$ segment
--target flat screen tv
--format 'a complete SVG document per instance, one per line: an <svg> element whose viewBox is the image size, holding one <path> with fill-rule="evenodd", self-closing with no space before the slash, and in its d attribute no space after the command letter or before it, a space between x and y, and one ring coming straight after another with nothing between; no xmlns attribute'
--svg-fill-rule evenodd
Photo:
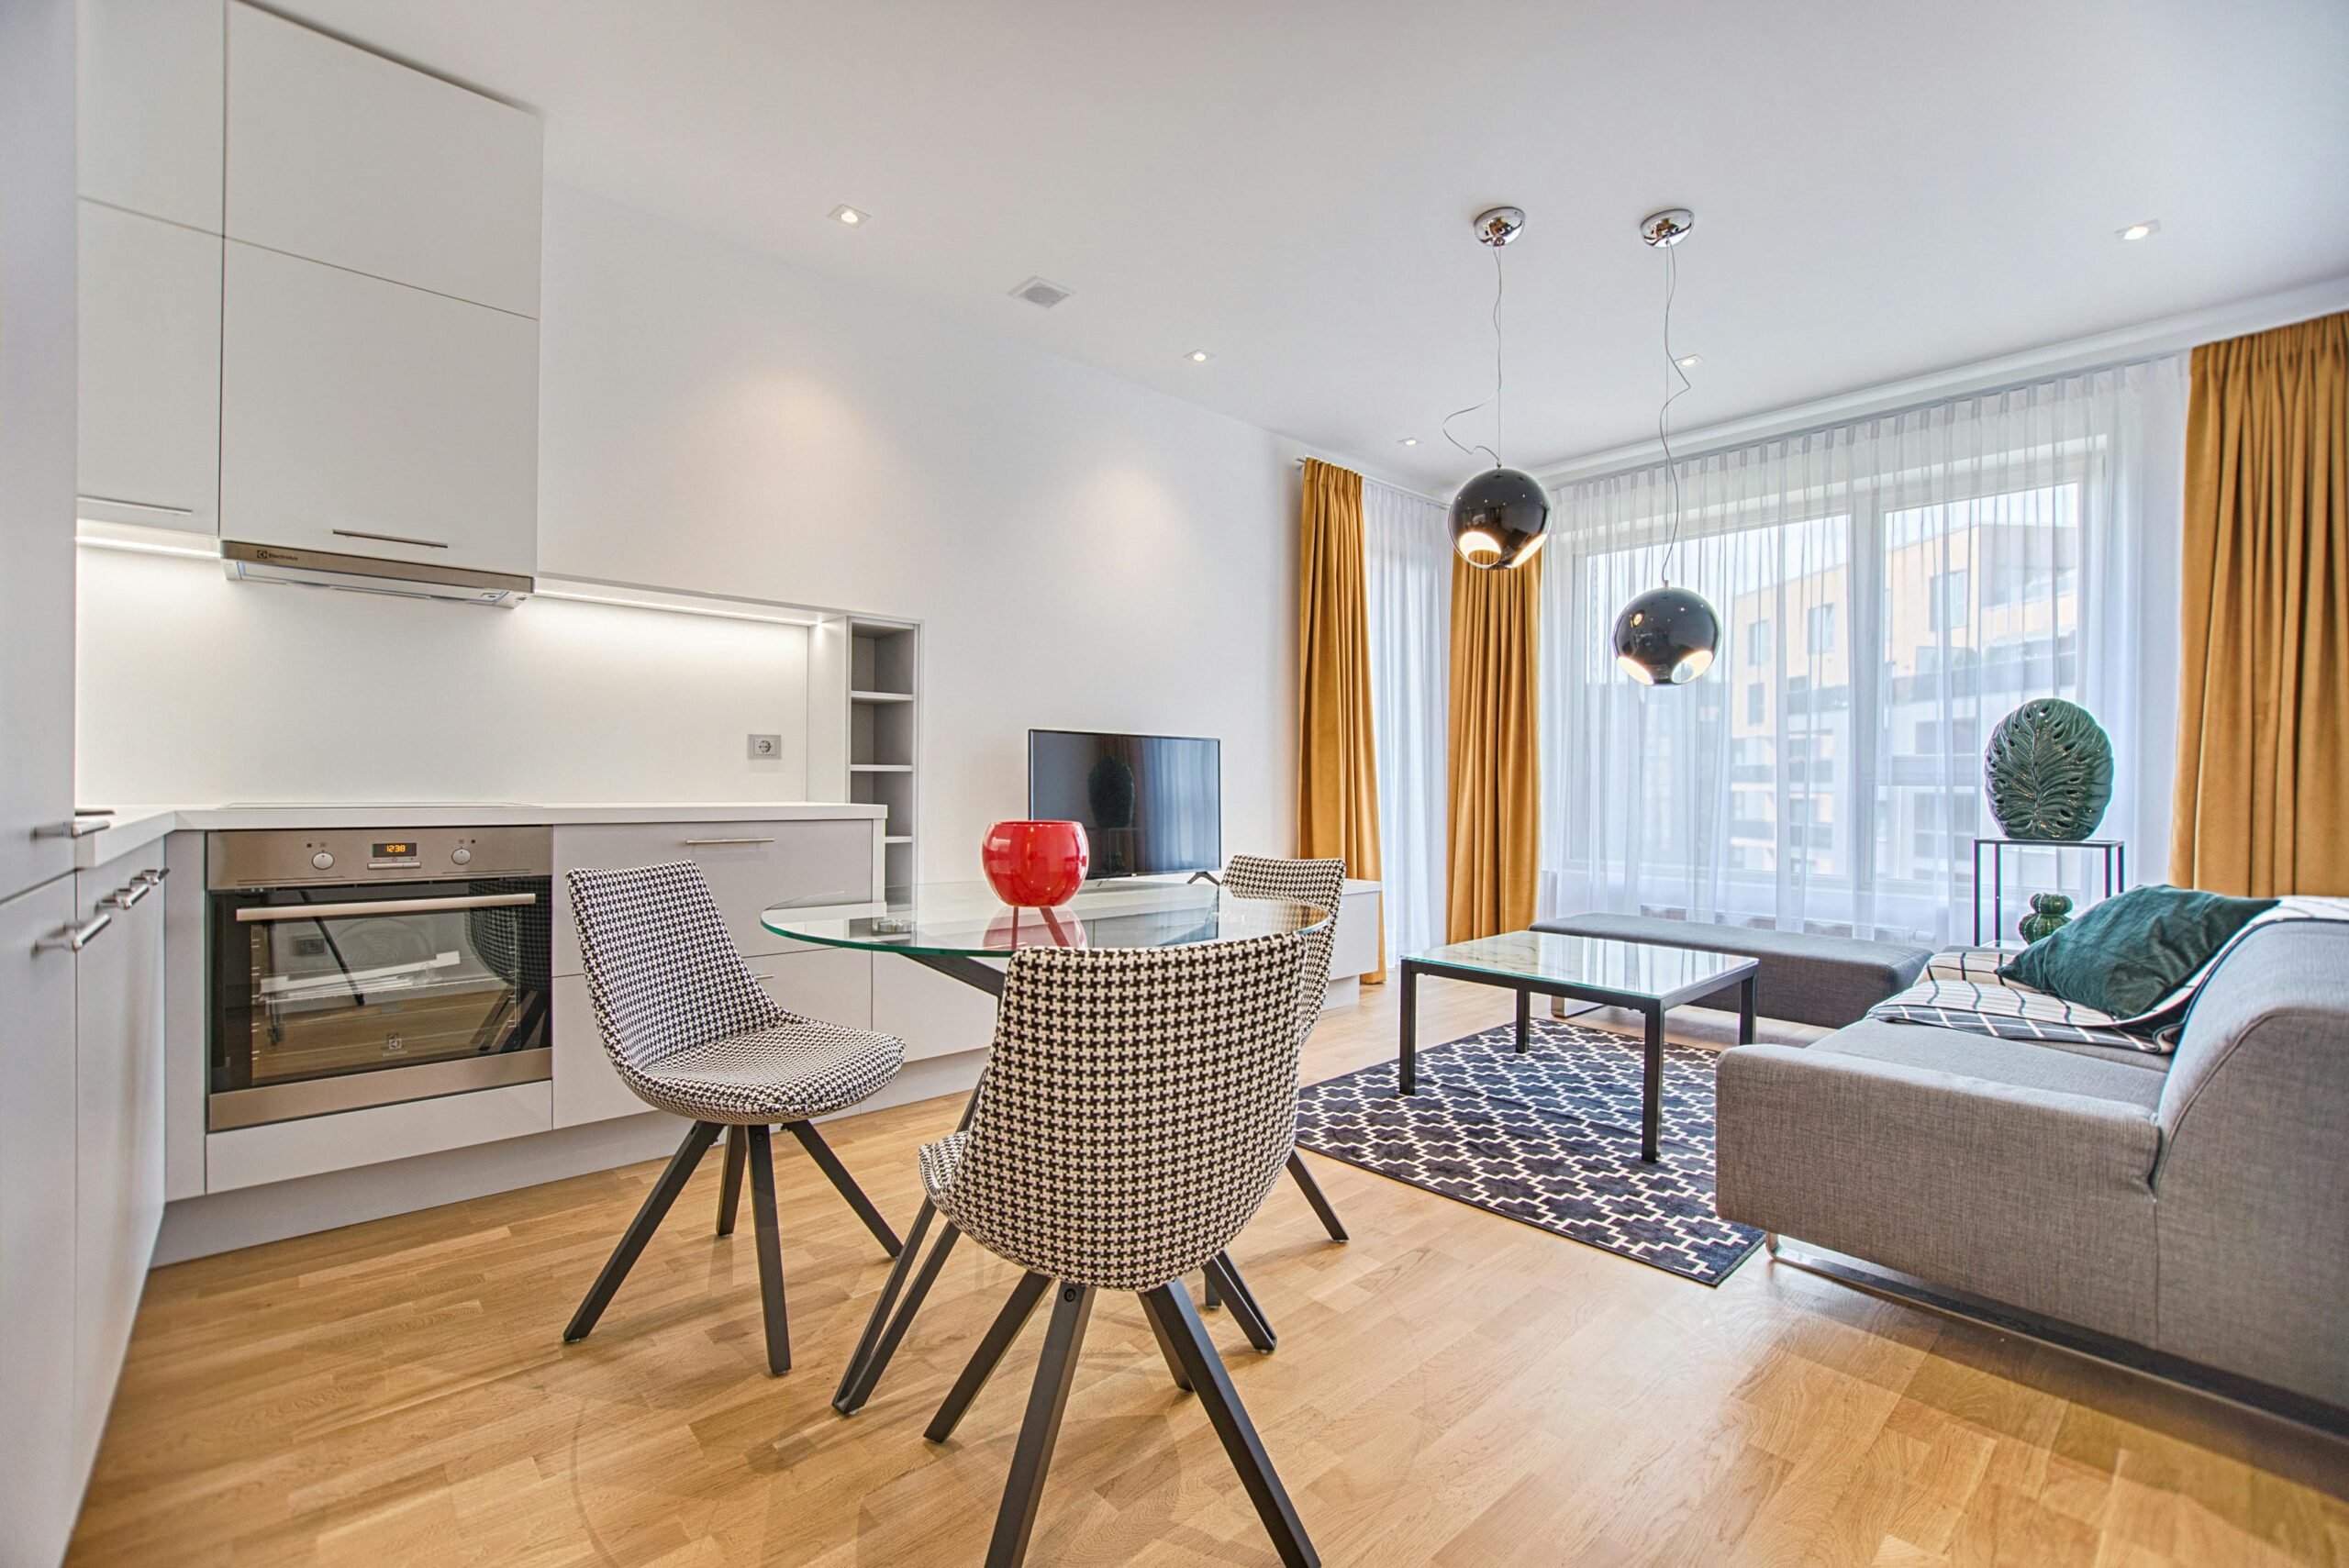
<svg viewBox="0 0 2349 1568"><path fill-rule="evenodd" d="M1220 868L1220 741L1209 739L1033 729L1029 732L1029 816L1032 818L1082 822L1090 845L1090 878L1163 874Z"/></svg>

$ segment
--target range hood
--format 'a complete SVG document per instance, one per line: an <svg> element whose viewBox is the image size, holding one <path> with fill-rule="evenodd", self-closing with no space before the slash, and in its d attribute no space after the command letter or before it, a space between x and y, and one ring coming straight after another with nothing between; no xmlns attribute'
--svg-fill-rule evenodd
<svg viewBox="0 0 2349 1568"><path fill-rule="evenodd" d="M532 577L387 559L223 539L219 548L226 572L232 580L313 586L409 597L438 599L509 608L520 604L535 589Z"/></svg>

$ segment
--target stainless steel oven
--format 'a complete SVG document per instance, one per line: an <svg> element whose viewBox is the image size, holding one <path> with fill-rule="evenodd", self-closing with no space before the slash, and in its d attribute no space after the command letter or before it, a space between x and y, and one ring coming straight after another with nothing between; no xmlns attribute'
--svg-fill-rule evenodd
<svg viewBox="0 0 2349 1568"><path fill-rule="evenodd" d="M210 1053L207 1127L216 1131L550 1078L551 833L545 827L218 831L206 835Z"/></svg>

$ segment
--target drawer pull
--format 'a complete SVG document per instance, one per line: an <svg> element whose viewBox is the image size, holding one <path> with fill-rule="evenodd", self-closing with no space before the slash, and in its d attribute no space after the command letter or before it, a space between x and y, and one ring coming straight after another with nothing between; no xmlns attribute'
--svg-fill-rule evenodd
<svg viewBox="0 0 2349 1568"><path fill-rule="evenodd" d="M89 941L111 924L114 917L112 914L99 914L94 919L77 926L71 926L53 935L37 941L34 948L36 953L60 948L78 954L88 945Z"/></svg>
<svg viewBox="0 0 2349 1568"><path fill-rule="evenodd" d="M682 841L688 847L746 846L773 844L776 840L772 837L714 837L710 838L687 838Z"/></svg>
<svg viewBox="0 0 2349 1568"><path fill-rule="evenodd" d="M141 878L100 899L101 904L127 911L153 892L157 884Z"/></svg>

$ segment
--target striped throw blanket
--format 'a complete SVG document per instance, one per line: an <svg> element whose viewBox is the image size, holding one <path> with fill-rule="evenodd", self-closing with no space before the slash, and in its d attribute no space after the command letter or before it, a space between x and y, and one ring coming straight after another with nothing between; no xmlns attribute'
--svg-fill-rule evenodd
<svg viewBox="0 0 2349 1568"><path fill-rule="evenodd" d="M1914 985L1870 1009L1870 1017L1894 1022L1931 1025L2005 1039L2119 1047L2156 1054L2174 1052L2190 1005L2203 984L2237 944L2260 927L2292 918L2349 921L2349 899L2293 895L2280 899L2276 906L2250 922L2200 970L2144 1013L2122 1018L1999 976L1998 964L2015 956L2016 949L1957 948L1936 953Z"/></svg>

